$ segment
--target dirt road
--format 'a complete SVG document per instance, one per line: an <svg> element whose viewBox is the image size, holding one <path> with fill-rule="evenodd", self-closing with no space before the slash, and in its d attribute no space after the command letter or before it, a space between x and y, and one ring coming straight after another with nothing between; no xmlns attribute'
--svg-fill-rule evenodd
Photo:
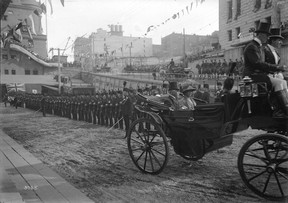
<svg viewBox="0 0 288 203"><path fill-rule="evenodd" d="M236 134L232 145L215 152L207 154L201 161L189 162L175 154L171 146L171 155L167 166L161 174L154 176L142 174L134 165L128 153L126 141L124 137L124 131L118 130L107 131L108 129L100 126L49 115L43 118L41 113L21 108L4 107L1 103L0 110L0 124L5 132L68 181L96 202L218 202L267 202L250 191L243 183L238 173L237 166L237 155L243 143L253 135L260 134L262 131L249 130Z"/></svg>

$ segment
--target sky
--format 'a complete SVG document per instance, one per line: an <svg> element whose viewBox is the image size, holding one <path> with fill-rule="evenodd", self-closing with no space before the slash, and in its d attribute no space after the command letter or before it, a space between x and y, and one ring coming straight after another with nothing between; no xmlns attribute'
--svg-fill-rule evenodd
<svg viewBox="0 0 288 203"><path fill-rule="evenodd" d="M68 61L73 54L71 50L72 45L75 39L82 36L89 37L92 32L96 32L98 28L110 31L108 25L114 24L123 25L124 36L143 37L146 32L146 38L152 38L152 44L161 44L161 38L173 33L182 33L185 28L185 34L209 35L214 31L219 29L219 0L206 0L202 3L198 0L65 0L64 8L59 0L51 0L53 11L51 15L51 7L47 4L47 26L45 16L42 20L43 28L45 33L47 27L48 37L48 50L51 48L59 48L64 49L67 42L67 49L64 53L68 55ZM147 33L148 26L153 26L157 28ZM192 8L190 3L193 3ZM173 17L174 13L177 15ZM68 43L69 36L70 39Z"/></svg>

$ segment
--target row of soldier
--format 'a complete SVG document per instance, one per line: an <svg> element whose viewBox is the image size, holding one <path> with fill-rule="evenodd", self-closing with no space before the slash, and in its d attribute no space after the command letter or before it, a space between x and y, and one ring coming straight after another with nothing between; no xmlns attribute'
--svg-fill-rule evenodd
<svg viewBox="0 0 288 203"><path fill-rule="evenodd" d="M93 95L69 95L54 96L38 94L17 93L13 96L15 97L14 102L15 107L19 106L37 111L42 111L45 117L47 113L75 120L101 125L108 127L113 127L123 129L127 129L129 124L123 125L124 121L122 118L126 114L132 114L126 109L131 108L126 106L125 101L125 97L130 96L132 99L137 91L129 90L128 93L129 95L124 96L123 91L119 90L115 91L109 91L97 92Z"/></svg>
<svg viewBox="0 0 288 203"><path fill-rule="evenodd" d="M144 95L153 95L167 93L167 86L165 92L165 86L161 89L153 85L140 88L136 90L131 88L125 88L126 84L125 80L123 90L110 90L108 91L104 90L98 91L92 95L50 95L34 94L19 92L15 92L9 95L10 101L8 101L16 107L22 107L31 109L35 111L42 111L43 115L50 114L68 118L74 120L83 121L108 127L113 127L127 130L132 120L135 120L137 114L133 114L133 104L136 100L135 98L137 91Z"/></svg>

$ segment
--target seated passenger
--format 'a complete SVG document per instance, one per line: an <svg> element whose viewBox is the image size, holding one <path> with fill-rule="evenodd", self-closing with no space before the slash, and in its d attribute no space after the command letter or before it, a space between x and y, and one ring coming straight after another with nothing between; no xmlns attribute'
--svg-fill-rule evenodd
<svg viewBox="0 0 288 203"><path fill-rule="evenodd" d="M196 103L192 97L191 98L192 92L196 90L196 88L195 88L190 85L187 85L183 87L183 91L182 92L183 94L181 96L178 100L179 102L180 110L194 110L196 105Z"/></svg>
<svg viewBox="0 0 288 203"><path fill-rule="evenodd" d="M222 97L225 95L230 93L234 85L234 81L233 79L228 77L229 78L226 78L223 85L223 89L220 91L219 95L215 98L215 102L222 102Z"/></svg>
<svg viewBox="0 0 288 203"><path fill-rule="evenodd" d="M178 101L180 94L177 82L170 82L169 85L168 94L173 104L172 104L175 109L179 109L179 103Z"/></svg>

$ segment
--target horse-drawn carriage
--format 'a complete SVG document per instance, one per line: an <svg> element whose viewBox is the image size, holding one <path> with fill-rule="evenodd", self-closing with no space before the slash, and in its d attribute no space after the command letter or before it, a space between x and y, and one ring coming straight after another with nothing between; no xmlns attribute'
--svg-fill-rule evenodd
<svg viewBox="0 0 288 203"><path fill-rule="evenodd" d="M172 66L174 67L169 67L165 69L164 68L160 69L159 73L160 77L162 80L175 81L182 81L188 78L190 72L184 69L183 67L179 66Z"/></svg>
<svg viewBox="0 0 288 203"><path fill-rule="evenodd" d="M265 198L277 200L286 198L288 193L288 147L287 128L288 121L286 118L280 119L273 118L270 102L270 96L273 97L267 90L265 83L255 83L251 81L245 81L241 84L239 93L233 93L225 95L222 103L207 104L197 105L194 111L181 110L174 107L176 100L170 95L159 97L148 97L138 94L135 108L144 115L132 123L127 133L127 142L129 153L134 163L141 172L155 175L161 173L167 164L169 156L169 142L173 147L174 151L183 158L189 160L197 160L202 158L206 153L231 145L233 140L233 133L246 129L250 126L253 129L260 129L266 131L267 133L252 137L242 147L238 156L238 169L241 177L245 184L256 194Z"/></svg>

